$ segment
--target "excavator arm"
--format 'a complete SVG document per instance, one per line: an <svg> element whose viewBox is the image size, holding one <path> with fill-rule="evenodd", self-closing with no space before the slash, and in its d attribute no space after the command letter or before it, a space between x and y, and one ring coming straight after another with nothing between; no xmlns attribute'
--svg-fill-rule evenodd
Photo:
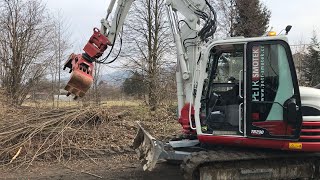
<svg viewBox="0 0 320 180"><path fill-rule="evenodd" d="M177 51L177 71L176 75L177 85L178 107L179 112L186 103L192 101L194 81L194 74L197 61L200 55L200 47L211 38L212 38L216 28L216 16L213 9L206 0L167 0L166 4L169 22L172 30ZM111 47L110 51L112 51L117 37L122 30L123 24L134 0L112 0L107 9L106 17L101 20L101 29L95 28L93 30L93 34L85 46L83 54L71 54L64 66L64 69L68 68L70 69L71 77L65 89L69 92L68 95L74 94L76 99L78 97L83 97L90 87L93 81L93 74L94 62L106 64L115 61L113 60L108 62L106 61L110 54L102 58L103 53L104 53L109 45ZM113 11L113 18L109 17Z"/></svg>
<svg viewBox="0 0 320 180"><path fill-rule="evenodd" d="M111 46L112 50L116 40L116 38L121 30L125 19L129 11L130 7L134 0L119 0L115 9L115 15L109 23L108 19L114 7L116 0L112 0L109 5L106 17L101 20L101 29L95 28L93 30L93 34L87 43L84 48L84 53L80 54L71 54L65 64L63 69L70 68L69 73L71 73L70 79L65 88L68 92L68 96L72 94L75 96L75 100L78 97L83 97L93 83L93 76L94 62L98 62L103 63L108 57L104 57L102 61L98 60L104 53L108 46Z"/></svg>

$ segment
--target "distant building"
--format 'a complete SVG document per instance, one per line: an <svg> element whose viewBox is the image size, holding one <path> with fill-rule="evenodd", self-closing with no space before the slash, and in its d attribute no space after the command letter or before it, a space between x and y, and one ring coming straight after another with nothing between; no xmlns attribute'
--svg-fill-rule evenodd
<svg viewBox="0 0 320 180"><path fill-rule="evenodd" d="M57 101L59 97L59 101L67 102L74 101L73 96L69 95L71 96L66 96L68 92L69 91L63 90L65 89L61 89L59 90L60 94L59 95L57 94L54 95L54 100Z"/></svg>
<svg viewBox="0 0 320 180"><path fill-rule="evenodd" d="M28 94L26 97L26 99L37 100L47 100L51 98L51 97L50 93L44 92L33 92L32 94Z"/></svg>
<svg viewBox="0 0 320 180"><path fill-rule="evenodd" d="M32 93L27 95L26 99L34 100L37 101L37 100L52 101L52 92L34 92ZM69 96L69 97L66 96L68 92L66 90L62 89L60 89L59 92L59 94L57 93L54 94L53 97L56 102L59 98L59 101L68 102L74 101L73 98L73 96Z"/></svg>

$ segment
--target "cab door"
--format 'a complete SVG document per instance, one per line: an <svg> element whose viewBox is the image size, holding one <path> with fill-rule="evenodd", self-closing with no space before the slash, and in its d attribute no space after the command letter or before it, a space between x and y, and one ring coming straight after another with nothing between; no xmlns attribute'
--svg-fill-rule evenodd
<svg viewBox="0 0 320 180"><path fill-rule="evenodd" d="M286 42L281 40L273 40L271 41L266 41L250 42L247 44L246 55L246 70L247 68L246 76L247 80L245 89L246 93L245 105L246 123L245 132L248 137L280 139L298 139L300 134L302 121L301 104L300 96L296 74L290 48Z"/></svg>

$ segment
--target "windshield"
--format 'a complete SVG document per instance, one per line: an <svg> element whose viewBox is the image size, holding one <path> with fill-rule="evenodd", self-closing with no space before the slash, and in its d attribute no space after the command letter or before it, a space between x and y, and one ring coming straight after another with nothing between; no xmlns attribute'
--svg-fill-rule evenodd
<svg viewBox="0 0 320 180"><path fill-rule="evenodd" d="M230 89L230 87L226 87L229 85L221 86L215 86L215 84L239 83L240 74L243 68L244 50L244 44L237 44L235 45L223 45L214 47L211 52L208 64L208 79L204 88L206 92L206 97L209 97L213 91L225 91Z"/></svg>
<svg viewBox="0 0 320 180"><path fill-rule="evenodd" d="M224 129L228 129L230 130L237 129L238 116L238 112L237 110L239 106L237 99L239 95L239 84L243 78L242 73L243 73L244 57L244 44L240 44L230 45L220 45L215 47L211 49L207 70L208 76L204 86L201 111L203 115L204 113L203 120L206 122L209 129L221 129L215 125L217 120L222 120L224 121L223 125Z"/></svg>

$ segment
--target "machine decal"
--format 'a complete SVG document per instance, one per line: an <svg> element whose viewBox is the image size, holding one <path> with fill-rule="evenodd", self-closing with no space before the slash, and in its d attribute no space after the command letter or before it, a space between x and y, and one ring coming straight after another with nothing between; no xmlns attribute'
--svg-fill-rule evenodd
<svg viewBox="0 0 320 180"><path fill-rule="evenodd" d="M289 143L289 149L302 149L302 143Z"/></svg>
<svg viewBox="0 0 320 180"><path fill-rule="evenodd" d="M262 122L253 122L252 124L257 127L265 129L270 135L275 136L280 136L285 134L289 134L293 131L292 127L288 126L286 126L288 125L282 122L284 121L264 121Z"/></svg>
<svg viewBox="0 0 320 180"><path fill-rule="evenodd" d="M251 130L251 135L256 136L260 136L264 134L266 132L263 130Z"/></svg>
<svg viewBox="0 0 320 180"><path fill-rule="evenodd" d="M261 46L260 49L260 81L261 97L261 101L265 101L265 46Z"/></svg>
<svg viewBox="0 0 320 180"><path fill-rule="evenodd" d="M264 101L265 99L265 90L264 92L265 84L265 74L264 76L265 70L265 50L264 46L253 46L252 51L252 101Z"/></svg>

